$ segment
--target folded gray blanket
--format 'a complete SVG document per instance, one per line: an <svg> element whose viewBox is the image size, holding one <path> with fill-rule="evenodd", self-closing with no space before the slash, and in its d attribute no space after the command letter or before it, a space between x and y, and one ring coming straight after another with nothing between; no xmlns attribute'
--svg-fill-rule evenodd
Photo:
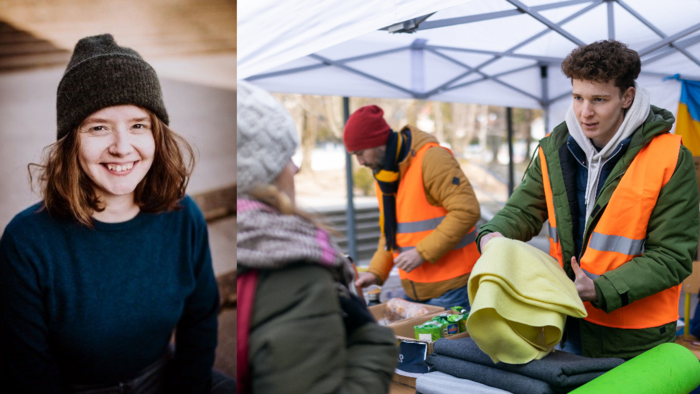
<svg viewBox="0 0 700 394"><path fill-rule="evenodd" d="M433 353L426 358L425 364L429 366L431 372L436 371L442 372L456 377L473 381L492 387L519 394L556 394L552 386L543 381L514 373L450 357Z"/></svg>
<svg viewBox="0 0 700 394"><path fill-rule="evenodd" d="M439 355L443 355L500 370L514 373L542 381L554 386L555 391L562 392L556 388L572 389L588 382L600 376L606 372L622 364L624 360L616 358L588 358L561 351L556 351L539 360L534 360L526 364L493 363L489 356L482 352L472 338L454 339L456 340L441 339L434 343L434 352Z"/></svg>

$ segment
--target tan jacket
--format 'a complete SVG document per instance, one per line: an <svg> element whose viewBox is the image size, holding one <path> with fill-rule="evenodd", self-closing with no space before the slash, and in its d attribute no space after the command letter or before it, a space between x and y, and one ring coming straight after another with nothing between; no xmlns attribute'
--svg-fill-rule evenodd
<svg viewBox="0 0 700 394"><path fill-rule="evenodd" d="M426 198L431 205L444 207L448 212L446 217L434 232L420 242L415 248L428 264L437 262L444 254L453 249L462 238L473 228L480 217L480 208L471 185L456 159L445 149L436 146L426 152L423 161L423 182ZM441 296L446 292L466 285L470 275L464 275L444 282L432 283L421 283L402 280L403 287L409 297L419 300L425 300ZM380 285L386 280L394 264L391 252L384 249L385 240L382 234L377 250L370 263L369 272L374 273ZM400 130L403 133L410 129L411 137L411 151L399 165L400 179L402 180L415 154L423 145L433 142L438 143L437 139L431 135L409 125ZM456 177L460 180L458 186L452 181Z"/></svg>

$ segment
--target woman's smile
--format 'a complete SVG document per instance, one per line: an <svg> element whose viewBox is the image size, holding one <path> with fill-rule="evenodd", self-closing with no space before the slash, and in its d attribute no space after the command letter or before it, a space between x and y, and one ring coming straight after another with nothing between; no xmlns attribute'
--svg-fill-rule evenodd
<svg viewBox="0 0 700 394"><path fill-rule="evenodd" d="M137 159L137 161L117 163L102 163L103 167L112 175L121 176L129 175L132 171L133 167L137 165L139 162Z"/></svg>

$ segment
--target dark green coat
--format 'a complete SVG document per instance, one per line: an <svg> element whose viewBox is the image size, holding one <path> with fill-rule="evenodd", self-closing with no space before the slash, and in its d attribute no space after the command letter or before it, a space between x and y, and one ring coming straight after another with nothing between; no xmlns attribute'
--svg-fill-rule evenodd
<svg viewBox="0 0 700 394"><path fill-rule="evenodd" d="M250 328L249 349L253 393L322 394L336 393L341 394L387 393L393 372L397 364L398 348L391 329L370 323L361 326L346 336L335 284L329 270L317 264L295 264L276 270L260 270Z"/></svg>
<svg viewBox="0 0 700 394"><path fill-rule="evenodd" d="M598 307L609 313L623 306L623 293L630 303L679 284L690 274L698 243L699 223L698 206L699 202L697 182L691 153L682 145L674 174L661 191L649 220L644 254L601 276L594 281L599 302ZM509 238L527 241L538 234L548 217L539 156L526 171L526 178L513 193L503 210L481 228L477 241L478 246L482 236L492 232L499 232ZM566 167L570 154L566 146L569 133L565 121L539 142L544 151L550 176L558 231L563 257L565 271L571 279L575 278L570 261L575 252L571 205L576 203L575 188L570 188L575 180L565 179L562 169ZM644 329L623 329L606 327L580 320L583 355L591 357L633 357L661 343L671 342L675 339L676 321L660 327ZM630 145L613 169L599 193L591 216L586 224L582 254L595 227L626 170L644 145L648 144L654 136L669 131L675 119L669 111L652 106L646 121L633 133Z"/></svg>

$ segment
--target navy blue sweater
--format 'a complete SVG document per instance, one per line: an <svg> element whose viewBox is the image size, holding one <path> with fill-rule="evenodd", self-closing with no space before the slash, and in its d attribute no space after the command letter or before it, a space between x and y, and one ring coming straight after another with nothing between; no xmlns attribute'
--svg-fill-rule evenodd
<svg viewBox="0 0 700 394"><path fill-rule="evenodd" d="M141 213L131 220L120 223L96 222L93 230L73 221L52 217L37 204L18 214L6 228L0 242L0 392L61 393L66 384L114 384L134 377L165 354L173 331L177 326L173 392L196 393L208 392L217 338L218 293L212 268L206 223L195 203L186 196L179 211L157 214Z"/></svg>

